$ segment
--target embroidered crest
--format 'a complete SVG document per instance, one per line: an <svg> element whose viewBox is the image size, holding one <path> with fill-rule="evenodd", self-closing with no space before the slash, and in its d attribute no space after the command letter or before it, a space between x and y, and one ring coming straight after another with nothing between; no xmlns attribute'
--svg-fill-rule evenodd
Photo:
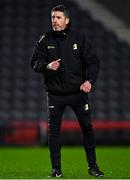
<svg viewBox="0 0 130 180"><path fill-rule="evenodd" d="M89 108L88 104L85 104L84 109L84 110L88 110Z"/></svg>
<svg viewBox="0 0 130 180"><path fill-rule="evenodd" d="M78 48L77 43L74 43L73 46L73 50L77 50Z"/></svg>

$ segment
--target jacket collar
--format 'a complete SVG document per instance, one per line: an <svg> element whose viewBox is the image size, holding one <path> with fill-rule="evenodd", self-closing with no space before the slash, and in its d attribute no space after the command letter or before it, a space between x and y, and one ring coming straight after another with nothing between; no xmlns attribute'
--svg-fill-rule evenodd
<svg viewBox="0 0 130 180"><path fill-rule="evenodd" d="M62 37L66 37L68 33L70 30L69 26L68 28L67 26L64 30L60 31L53 31L51 32L55 35L53 36Z"/></svg>

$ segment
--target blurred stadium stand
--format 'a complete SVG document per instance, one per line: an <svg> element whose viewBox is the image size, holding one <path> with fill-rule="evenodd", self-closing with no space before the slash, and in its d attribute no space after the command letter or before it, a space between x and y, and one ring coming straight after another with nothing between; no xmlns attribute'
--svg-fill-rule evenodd
<svg viewBox="0 0 130 180"><path fill-rule="evenodd" d="M101 60L101 69L99 78L90 96L92 109L92 117L95 123L96 139L97 143L102 144L129 144L130 140L130 77L130 47L127 41L120 40L115 33L105 28L100 22L93 19L88 11L81 10L75 0L57 0L53 1L49 0L12 0L0 1L0 20L1 24L0 33L0 52L1 56L0 63L0 145L13 144L22 144L26 145L43 144L47 144L46 137L47 132L46 121L47 117L46 98L46 94L42 82L42 76L33 72L30 66L30 58L35 44L39 37L50 28L50 11L53 6L63 3L70 8L72 17L72 24L74 28L80 29L87 34L90 41L92 41L98 55ZM80 143L79 128L75 123L76 116L74 114L68 107L63 116L64 121L63 128L63 137L65 144L76 144ZM65 122L67 121L70 125L67 129ZM123 20L123 11L120 11L120 15ZM117 3L119 8L121 5L120 0ZM66 134L67 140L64 135L64 134ZM104 1L100 1L101 4Z"/></svg>
<svg viewBox="0 0 130 180"><path fill-rule="evenodd" d="M129 12L130 14L129 10L130 6L130 1L128 0L122 1L124 0L113 0L115 1L111 0L104 0L106 1L102 0L96 0L97 2L101 4L108 9L115 15L124 21L126 25L127 24L130 28L130 23Z"/></svg>

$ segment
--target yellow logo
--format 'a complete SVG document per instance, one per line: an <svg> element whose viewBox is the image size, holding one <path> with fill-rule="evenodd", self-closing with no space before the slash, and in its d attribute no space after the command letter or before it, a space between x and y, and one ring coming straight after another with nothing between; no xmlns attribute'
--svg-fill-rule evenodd
<svg viewBox="0 0 130 180"><path fill-rule="evenodd" d="M77 50L78 48L76 43L74 44L73 45L73 50Z"/></svg>

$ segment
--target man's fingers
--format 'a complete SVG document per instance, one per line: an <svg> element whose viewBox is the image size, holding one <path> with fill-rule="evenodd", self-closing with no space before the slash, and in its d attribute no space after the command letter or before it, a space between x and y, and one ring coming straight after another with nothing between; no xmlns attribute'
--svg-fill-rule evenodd
<svg viewBox="0 0 130 180"><path fill-rule="evenodd" d="M59 60L55 60L59 62L60 60L61 62L61 59L57 59Z"/></svg>
<svg viewBox="0 0 130 180"><path fill-rule="evenodd" d="M60 65L59 61L61 60L59 58L58 60L51 62L48 66L49 69L53 70L57 70L58 69Z"/></svg>
<svg viewBox="0 0 130 180"><path fill-rule="evenodd" d="M81 89L85 92L88 92L88 88L84 87Z"/></svg>
<svg viewBox="0 0 130 180"><path fill-rule="evenodd" d="M83 86L83 85L81 85L80 88L81 91Z"/></svg>
<svg viewBox="0 0 130 180"><path fill-rule="evenodd" d="M60 66L55 66L51 69L57 70L59 67Z"/></svg>
<svg viewBox="0 0 130 180"><path fill-rule="evenodd" d="M62 60L59 59L53 62L54 67L55 66L60 66L60 61Z"/></svg>
<svg viewBox="0 0 130 180"><path fill-rule="evenodd" d="M59 68L60 64L55 63L55 64L52 65L52 68L56 69Z"/></svg>
<svg viewBox="0 0 130 180"><path fill-rule="evenodd" d="M81 90L86 93L90 92L91 88L91 86L86 84L87 83L83 83L80 87L80 91Z"/></svg>

